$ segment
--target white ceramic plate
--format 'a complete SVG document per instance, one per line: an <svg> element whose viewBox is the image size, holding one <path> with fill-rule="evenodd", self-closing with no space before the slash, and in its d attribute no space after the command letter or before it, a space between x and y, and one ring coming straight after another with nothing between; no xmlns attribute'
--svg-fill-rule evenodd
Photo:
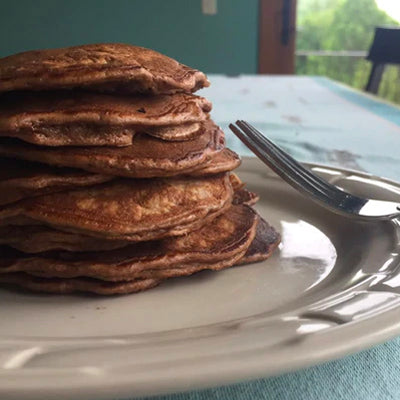
<svg viewBox="0 0 400 400"><path fill-rule="evenodd" d="M0 399L92 399L125 398L211 386L280 373L345 355L400 334L399 224L391 222L370 224L362 223L331 214L303 197L274 175L258 159L245 159L240 170L241 179L262 196L257 208L282 234L282 246L268 262L229 269L218 273L204 272L192 277L176 279L147 292L129 296L106 298L87 296L59 296L37 295L2 289L0 295ZM358 194L384 199L400 201L400 185L372 176L320 166L313 166L314 170L343 188Z"/></svg>

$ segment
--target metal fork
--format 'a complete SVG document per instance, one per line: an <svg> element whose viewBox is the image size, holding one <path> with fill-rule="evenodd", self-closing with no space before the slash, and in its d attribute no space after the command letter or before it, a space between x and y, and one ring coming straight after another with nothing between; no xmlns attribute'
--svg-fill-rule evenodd
<svg viewBox="0 0 400 400"><path fill-rule="evenodd" d="M382 220L393 219L400 216L400 203L378 200L361 198L346 192L329 183L306 168L281 149L251 125L245 121L240 120L233 124L229 125L230 128L242 142L254 152L259 158L282 178L299 191L333 212L351 217L374 220Z"/></svg>

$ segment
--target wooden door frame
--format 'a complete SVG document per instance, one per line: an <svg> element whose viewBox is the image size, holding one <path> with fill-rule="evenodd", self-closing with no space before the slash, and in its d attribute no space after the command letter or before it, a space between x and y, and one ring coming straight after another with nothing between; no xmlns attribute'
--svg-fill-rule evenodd
<svg viewBox="0 0 400 400"><path fill-rule="evenodd" d="M295 71L295 47L296 25L296 10L297 0L259 0L259 32L258 55L258 73L263 74L293 74Z"/></svg>

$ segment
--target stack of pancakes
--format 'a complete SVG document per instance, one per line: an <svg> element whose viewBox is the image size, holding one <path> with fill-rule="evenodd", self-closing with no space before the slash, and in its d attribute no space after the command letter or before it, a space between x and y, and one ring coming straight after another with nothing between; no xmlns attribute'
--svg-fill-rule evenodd
<svg viewBox="0 0 400 400"><path fill-rule="evenodd" d="M210 84L205 75L151 50L127 45L103 44L23 53L0 59L0 282L46 292L64 293L82 291L104 294L132 293L154 287L168 278L190 275L201 270L216 270L267 258L279 242L279 234L250 207L257 199L232 172L240 163L239 156L225 147L224 133L210 118L211 103L204 98L191 93Z"/></svg>

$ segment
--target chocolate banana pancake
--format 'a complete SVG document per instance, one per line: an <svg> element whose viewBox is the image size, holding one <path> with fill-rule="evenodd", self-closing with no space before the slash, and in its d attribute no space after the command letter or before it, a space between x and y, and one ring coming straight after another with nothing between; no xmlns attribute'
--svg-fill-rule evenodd
<svg viewBox="0 0 400 400"><path fill-rule="evenodd" d="M5 225L0 227L0 243L14 248L26 253L38 253L56 249L58 250L77 251L100 251L117 249L128 245L132 242L120 240L108 240L76 233L66 232L43 225Z"/></svg>
<svg viewBox="0 0 400 400"><path fill-rule="evenodd" d="M37 161L58 166L78 168L95 173L118 176L140 178L158 177L188 174L192 171L202 169L202 174L208 174L216 172L211 164L212 156L224 149L224 135L221 129L210 120L203 125L204 130L202 135L192 140L180 142L168 142L143 134L139 134L135 137L132 145L124 147L55 147L51 148L24 143L13 139L1 139L0 144L0 154L33 161ZM234 164L229 160L226 164ZM206 165L209 169L203 170Z"/></svg>
<svg viewBox="0 0 400 400"><path fill-rule="evenodd" d="M42 93L11 93L0 96L0 136L13 137L35 144L50 146L58 146L129 145L135 133L146 131L150 134L165 140L179 140L183 138L195 137L200 135L198 123L209 119L208 113L211 109L211 103L202 97L183 93L173 95L147 96L120 96L79 92L46 92Z"/></svg>
<svg viewBox="0 0 400 400"><path fill-rule="evenodd" d="M108 175L95 174L85 171L68 168L63 168L51 167L47 165L23 160L19 160L8 158L0 158L0 205L11 203L22 199L70 189L80 187L93 185L105 182L113 179L113 177Z"/></svg>
<svg viewBox="0 0 400 400"><path fill-rule="evenodd" d="M19 90L43 90L81 88L102 91L130 93L142 92L156 94L171 93L179 91L192 92L209 85L207 78L202 72L191 68L153 50L126 44L119 44L106 43L77 46L64 48L29 51L13 55L0 59L0 92Z"/></svg>
<svg viewBox="0 0 400 400"><path fill-rule="evenodd" d="M117 126L97 126L93 124L86 124L82 124L47 126L43 125L38 128L34 125L30 128L25 128L14 131L0 131L0 137L14 137L33 144L47 146L127 146L132 144L133 137L136 133L136 128Z"/></svg>
<svg viewBox="0 0 400 400"><path fill-rule="evenodd" d="M199 166L198 168L193 170L188 173L191 176L202 176L220 173L234 170L236 168L241 164L241 160L238 154L227 148L224 148L222 151L216 152L210 156L210 161L203 166ZM1 146L0 149L1 152Z"/></svg>
<svg viewBox="0 0 400 400"><path fill-rule="evenodd" d="M129 281L111 282L88 278L62 279L45 279L22 273L16 273L14 274L8 274L0 275L0 283L21 287L32 291L59 294L67 294L75 292L83 292L92 293L100 295L113 295L135 293L152 288L160 284L163 280L149 279L141 279Z"/></svg>
<svg viewBox="0 0 400 400"><path fill-rule="evenodd" d="M270 257L271 255L281 242L281 237L279 233L266 221L260 217L260 221L257 225L256 234L249 248L242 259L240 259L237 265L242 265L262 261Z"/></svg>
<svg viewBox="0 0 400 400"><path fill-rule="evenodd" d="M149 127L143 127L141 130L149 135L156 137L163 140L170 141L180 141L189 140L197 137L202 134L204 129L202 124L199 122L195 122L191 123L176 125Z"/></svg>
<svg viewBox="0 0 400 400"><path fill-rule="evenodd" d="M115 281L135 279L142 276L144 272L149 276L163 270L174 268L185 273L186 269L201 268L218 268L219 264L224 265L232 264L244 255L255 235L257 223L259 218L254 210L246 206L232 206L228 211L214 220L212 224L207 225L198 230L183 236L168 238L156 241L135 243L120 249L108 251L76 252L54 251L30 255L5 247L1 251L0 273L25 272L45 277L59 277L63 278L86 277Z"/></svg>
<svg viewBox="0 0 400 400"><path fill-rule="evenodd" d="M192 267L187 266L180 271L180 275L176 274L179 268L172 268L153 270L152 274L153 278L147 278L122 281L105 281L100 279L83 277L71 278L46 278L35 276L29 273L23 272L8 272L0 273L0 282L6 284L10 284L35 291L55 293L89 292L106 295L131 293L150 288L156 286L162 282L168 277L187 276L204 269L204 265L200 265L196 270L196 266ZM240 258L230 265L241 265L253 262L261 261L267 259L278 245L280 241L280 235L265 221L262 219L257 223L256 235L242 258ZM4 247L0 249L8 257L2 257L3 268L11 265L7 271L16 270L20 267L12 267L13 264L19 264L18 258L13 251ZM214 264L214 266L219 265L223 264ZM142 273L143 276L147 275Z"/></svg>
<svg viewBox="0 0 400 400"><path fill-rule="evenodd" d="M25 199L0 209L0 225L31 225L40 224L49 225L62 230L93 236L121 240L142 241L183 234L199 228L229 208L232 201L233 192L228 173L201 178L189 178L141 180L121 179L94 186Z"/></svg>
<svg viewBox="0 0 400 400"><path fill-rule="evenodd" d="M230 178L231 184L234 191L234 194L232 203L235 205L244 204L250 206L254 205L258 202L259 198L258 194L250 191L245 188L245 185L235 173L231 173Z"/></svg>
<svg viewBox="0 0 400 400"><path fill-rule="evenodd" d="M235 191L232 203L235 205L242 204L244 204L250 206L254 205L258 202L259 198L258 194L250 191L244 188L236 191Z"/></svg>
<svg viewBox="0 0 400 400"><path fill-rule="evenodd" d="M133 137L139 132L143 132L166 141L180 141L192 139L201 135L204 129L201 123L187 123L178 125L154 127L142 127L106 126L90 124L79 124L52 126L45 126L43 125L38 128L34 126L29 129L23 129L12 132L0 132L0 137L14 137L29 143L46 146L115 146L119 147L132 145L133 141Z"/></svg>
<svg viewBox="0 0 400 400"><path fill-rule="evenodd" d="M100 251L116 249L129 245L130 241L104 239L71 232L61 231L48 226L40 225L0 225L0 244L10 246L25 253L38 253L51 250L86 251ZM252 205L258 200L258 196L250 192L243 188L234 188L233 204L237 205L241 204ZM232 184L233 178L231 173L230 178Z"/></svg>
<svg viewBox="0 0 400 400"><path fill-rule="evenodd" d="M279 233L263 219L259 217L255 236L244 255L238 257L226 258L221 262L206 266L201 264L186 266L184 268L184 272L181 267L169 268L155 271L149 270L144 270L140 275L143 279L146 277L150 278L165 279L176 277L187 276L205 270L209 270L218 271L233 266L238 266L263 261L269 258L278 246L281 239Z"/></svg>
<svg viewBox="0 0 400 400"><path fill-rule="evenodd" d="M21 199L68 190L78 187L89 186L109 181L116 178L114 176L92 173L77 169L63 167L53 167L45 164L9 158L0 158L0 206L21 200ZM239 166L240 160L238 156L227 148L211 156L208 167L190 172L189 175L194 176L203 176L216 173L227 172L234 169ZM239 192L237 194L235 189L234 204L240 204L238 196L248 197L249 193ZM8 230L8 234L12 233Z"/></svg>

